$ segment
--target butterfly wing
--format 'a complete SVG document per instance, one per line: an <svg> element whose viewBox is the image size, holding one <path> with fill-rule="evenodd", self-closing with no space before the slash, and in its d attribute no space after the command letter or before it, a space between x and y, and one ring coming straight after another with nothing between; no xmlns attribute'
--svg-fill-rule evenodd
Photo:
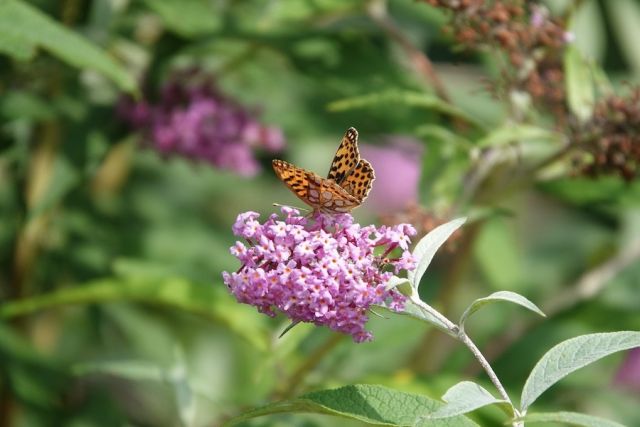
<svg viewBox="0 0 640 427"><path fill-rule="evenodd" d="M339 213L348 212L355 207L359 205L358 199L349 193L333 181L321 177L314 173L298 167L290 163L277 159L272 162L275 173L296 196L314 209L327 213Z"/></svg>
<svg viewBox="0 0 640 427"><path fill-rule="evenodd" d="M361 159L351 173L347 175L342 185L342 186L347 192L353 196L361 203L365 200L372 186L372 184L375 178L375 174L372 166L367 160Z"/></svg>
<svg viewBox="0 0 640 427"><path fill-rule="evenodd" d="M316 174L310 172L309 181L308 197L314 207L323 212L331 214L349 212L354 208L360 205L359 200L348 192L343 188L332 180L326 179L321 177Z"/></svg>
<svg viewBox="0 0 640 427"><path fill-rule="evenodd" d="M343 183L345 179L356 167L360 159L359 151L357 146L358 134L357 130L351 126L346 132L342 139L341 143L337 150L332 162L327 178L334 180L339 186Z"/></svg>
<svg viewBox="0 0 640 427"><path fill-rule="evenodd" d="M290 163L281 160L275 159L272 163L273 168L278 178L285 183L285 184L295 195L306 203L314 207L310 202L308 198L309 181L308 180L307 171L301 168L299 168Z"/></svg>

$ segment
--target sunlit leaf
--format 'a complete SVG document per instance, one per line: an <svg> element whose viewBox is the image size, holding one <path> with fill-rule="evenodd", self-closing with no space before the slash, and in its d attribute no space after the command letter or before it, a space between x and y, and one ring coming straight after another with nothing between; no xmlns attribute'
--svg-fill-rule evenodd
<svg viewBox="0 0 640 427"><path fill-rule="evenodd" d="M569 30L575 34L575 40L572 42L585 57L597 61L602 61L606 47L606 32L603 20L603 16L600 12L597 0L588 0L580 3L570 20Z"/></svg>
<svg viewBox="0 0 640 427"><path fill-rule="evenodd" d="M131 380L138 381L164 381L167 375L160 366L152 362L141 360L118 360L116 361L105 361L89 363L80 363L73 366L72 371L75 375L102 374L112 375Z"/></svg>
<svg viewBox="0 0 640 427"><path fill-rule="evenodd" d="M513 143L524 143L530 141L541 141L562 142L562 135L547 129L535 126L523 124L515 124L509 123L492 131L483 138L476 142L476 145L481 147L496 146Z"/></svg>
<svg viewBox="0 0 640 427"><path fill-rule="evenodd" d="M592 116L595 101L594 80L589 66L580 53L575 47L569 46L566 51L564 60L565 62L565 78L568 104L571 111L579 120L586 121Z"/></svg>
<svg viewBox="0 0 640 427"><path fill-rule="evenodd" d="M606 356L616 352L640 346L640 332L630 331L599 333L581 336L567 340L555 346L540 359L531 372L523 388L521 400L521 410L525 410L546 390L564 377L578 369L594 362Z"/></svg>

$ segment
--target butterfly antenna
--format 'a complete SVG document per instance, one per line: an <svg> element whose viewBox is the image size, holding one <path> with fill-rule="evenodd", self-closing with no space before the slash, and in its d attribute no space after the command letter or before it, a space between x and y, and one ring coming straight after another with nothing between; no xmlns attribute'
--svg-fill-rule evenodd
<svg viewBox="0 0 640 427"><path fill-rule="evenodd" d="M299 210L306 211L311 211L307 208L299 207L287 205L276 203L271 204L276 207L286 207Z"/></svg>

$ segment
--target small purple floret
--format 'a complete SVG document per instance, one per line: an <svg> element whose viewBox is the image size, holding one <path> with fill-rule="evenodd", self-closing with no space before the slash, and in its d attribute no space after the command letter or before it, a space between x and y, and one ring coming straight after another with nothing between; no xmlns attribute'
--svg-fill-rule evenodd
<svg viewBox="0 0 640 427"><path fill-rule="evenodd" d="M389 278L403 270L415 269L415 262L408 249L410 237L417 233L409 223L388 227L362 226L354 222L350 213L331 216L316 213L310 218L302 217L297 209L282 207L283 220L273 213L265 223L258 222L259 213L253 212L241 213L232 228L235 235L244 238L246 243L238 241L229 251L243 264L235 273L223 272L224 282L239 302L255 306L261 312L274 317L278 310L295 322L308 322L350 335L355 342L370 341L374 336L364 328L368 318L367 312L372 305L383 305L396 312L403 311L406 297L395 289L386 289ZM401 256L392 258L392 251L397 248Z"/></svg>

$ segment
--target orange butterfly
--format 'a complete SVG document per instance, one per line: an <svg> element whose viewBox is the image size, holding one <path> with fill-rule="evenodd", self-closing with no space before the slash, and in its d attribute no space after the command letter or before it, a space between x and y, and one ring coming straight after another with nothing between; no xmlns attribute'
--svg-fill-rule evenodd
<svg viewBox="0 0 640 427"><path fill-rule="evenodd" d="M345 213L362 204L369 192L375 177L374 171L370 163L366 159L361 159L357 145L358 133L356 129L351 127L346 132L332 162L327 178L323 178L313 172L298 167L282 160L273 160L272 164L276 174L296 196L317 211L330 214Z"/></svg>

